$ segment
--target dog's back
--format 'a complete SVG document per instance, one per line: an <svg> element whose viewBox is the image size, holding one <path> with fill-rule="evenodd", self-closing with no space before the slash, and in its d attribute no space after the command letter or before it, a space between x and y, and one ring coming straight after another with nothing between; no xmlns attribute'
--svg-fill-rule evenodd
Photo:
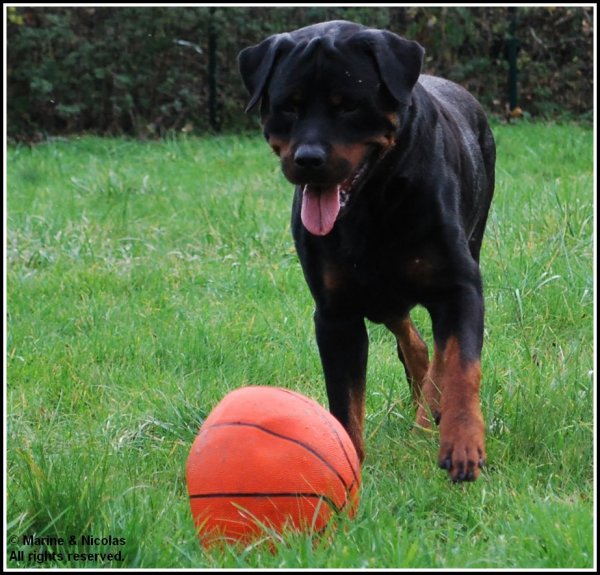
<svg viewBox="0 0 600 575"><path fill-rule="evenodd" d="M465 229L473 257L478 260L483 235L495 185L495 168L496 150L493 136L484 111L478 101L460 85L439 77L422 74L419 78L416 90L420 86L432 100L440 115L440 121L447 123L460 140L465 153L462 157L463 168L473 172L473 185L469 188L463 188L461 200L461 212Z"/></svg>

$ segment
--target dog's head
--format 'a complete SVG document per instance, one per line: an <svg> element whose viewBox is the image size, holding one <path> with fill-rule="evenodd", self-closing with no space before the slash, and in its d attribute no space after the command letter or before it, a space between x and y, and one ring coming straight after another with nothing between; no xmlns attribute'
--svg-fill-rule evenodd
<svg viewBox="0 0 600 575"><path fill-rule="evenodd" d="M303 197L301 216L305 227L314 235L326 235L331 231L341 211L348 207L377 160L394 145L399 128L400 112L411 103L411 93L420 73L424 51L420 45L386 31L372 29L345 21L332 21L269 37L260 44L244 49L239 56L240 73L251 98L246 110L250 112L260 101L260 113L266 139L281 161L283 172L289 181L302 187Z"/></svg>

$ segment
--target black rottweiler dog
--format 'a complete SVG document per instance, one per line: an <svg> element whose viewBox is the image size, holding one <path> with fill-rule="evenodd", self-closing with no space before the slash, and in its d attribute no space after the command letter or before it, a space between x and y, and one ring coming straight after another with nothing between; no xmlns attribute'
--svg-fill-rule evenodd
<svg viewBox="0 0 600 575"><path fill-rule="evenodd" d="M416 408L416 425L430 428L432 419L440 424L439 464L454 481L475 480L485 462L484 425L479 398L484 306L478 256L494 188L495 144L484 113L477 101L461 87L446 80L421 74L424 51L420 45L391 33L344 21L332 21L269 37L260 44L244 49L239 56L240 73L250 96L247 112L259 104L265 139L280 158L285 177L296 186L292 212L292 232L302 268L316 304L316 336L326 382L330 410L346 428L360 456L364 458L363 429L368 338L364 319L385 324L396 337L399 358L404 366ZM435 350L430 363L427 347L408 315L416 304L424 306L431 316Z"/></svg>

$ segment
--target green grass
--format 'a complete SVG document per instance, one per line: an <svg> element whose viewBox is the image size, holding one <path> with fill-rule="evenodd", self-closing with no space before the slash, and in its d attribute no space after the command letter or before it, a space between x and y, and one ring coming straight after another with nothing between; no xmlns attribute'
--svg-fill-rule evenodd
<svg viewBox="0 0 600 575"><path fill-rule="evenodd" d="M289 227L291 188L281 175L275 158L258 136L185 139L146 143L88 137L8 150L7 303L7 566L112 567L546 568L593 567L593 188L592 131L575 125L525 124L495 127L499 152L496 194L482 254L487 309L482 388L489 464L477 483L454 486L436 466L437 431L425 436L411 433L413 416L408 387L396 356L393 337L380 326L370 325L366 450L359 514L327 541L313 546L308 537L289 537L274 554L262 547L203 551L196 540L187 498L183 466L202 420L228 391L251 384L287 386L327 404L312 326L313 304L294 253ZM64 537L66 544L53 548L24 543L23 536ZM120 544L81 545L80 535L123 538ZM119 552L120 557L84 562L66 554ZM430 342L431 333L426 314L419 309L414 318Z"/></svg>

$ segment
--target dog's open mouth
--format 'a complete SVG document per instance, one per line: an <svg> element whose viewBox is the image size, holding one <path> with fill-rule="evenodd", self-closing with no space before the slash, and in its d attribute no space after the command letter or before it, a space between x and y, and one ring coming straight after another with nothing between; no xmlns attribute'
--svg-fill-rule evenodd
<svg viewBox="0 0 600 575"><path fill-rule="evenodd" d="M341 209L347 206L353 193L357 190L369 168L370 161L366 160L351 176L340 183L332 186L323 186L311 184L304 185L302 192L301 218L304 226L311 234L318 236L324 236L330 233L334 226Z"/></svg>

